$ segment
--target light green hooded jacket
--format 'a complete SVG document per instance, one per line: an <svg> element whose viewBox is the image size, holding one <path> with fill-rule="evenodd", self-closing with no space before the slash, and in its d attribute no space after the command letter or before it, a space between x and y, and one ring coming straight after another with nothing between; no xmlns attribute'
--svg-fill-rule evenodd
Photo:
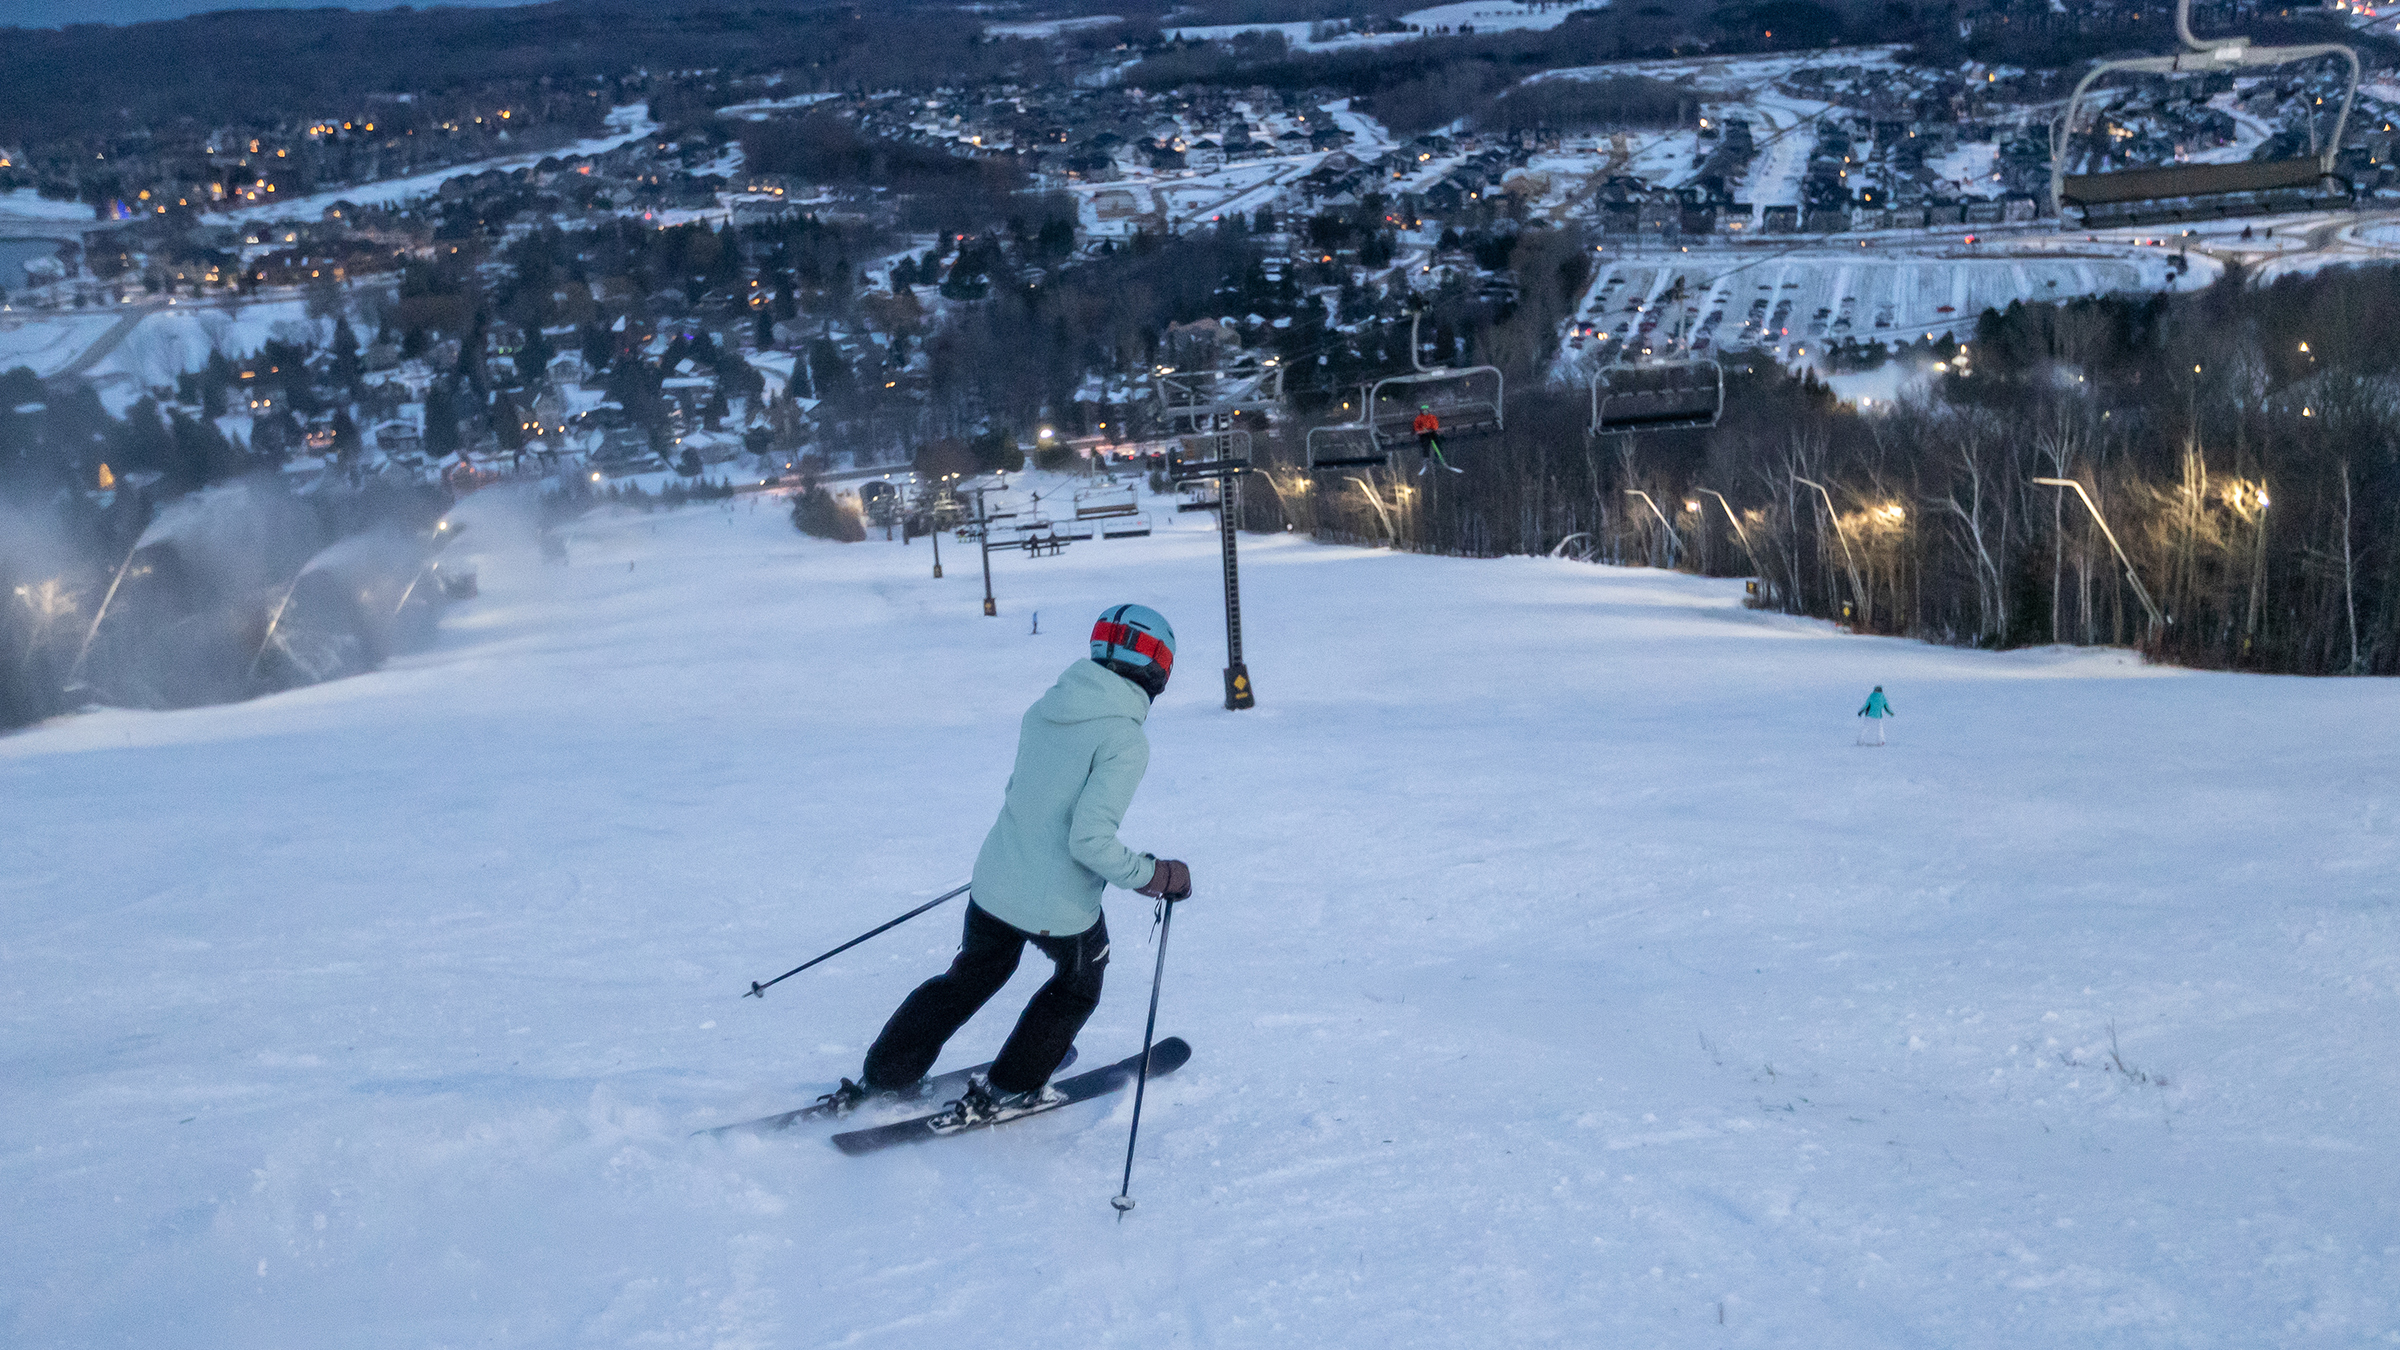
<svg viewBox="0 0 2400 1350"><path fill-rule="evenodd" d="M1100 919L1106 884L1133 890L1150 882L1157 859L1126 847L1116 838L1120 822L1147 767L1149 748L1143 729L1150 700L1136 684L1088 659L1078 659L1023 716L1016 758L1001 812L978 854L972 877L972 901L995 917L1025 932L1064 936L1084 932Z"/></svg>

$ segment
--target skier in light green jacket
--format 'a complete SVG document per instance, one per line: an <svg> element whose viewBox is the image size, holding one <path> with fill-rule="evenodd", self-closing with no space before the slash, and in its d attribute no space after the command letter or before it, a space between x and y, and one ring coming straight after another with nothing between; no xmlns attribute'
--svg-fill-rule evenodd
<svg viewBox="0 0 2400 1350"><path fill-rule="evenodd" d="M1175 635L1163 617L1142 605L1119 605L1103 613L1092 633L1090 658L1076 661L1024 716L1013 770L1000 813L977 857L960 951L947 971L917 988L894 1013L867 1054L860 1082L847 1081L826 1102L845 1111L872 1093L901 1093L926 1075L947 1040L1008 982L1029 941L1053 961L1056 971L1030 1002L987 1074L975 1078L954 1110L969 1118L1035 1105L1098 1001L1110 947L1100 900L1109 883L1169 902L1185 899L1192 888L1187 865L1133 850L1119 841L1116 831L1149 762L1144 725L1152 701L1164 691L1174 662Z"/></svg>

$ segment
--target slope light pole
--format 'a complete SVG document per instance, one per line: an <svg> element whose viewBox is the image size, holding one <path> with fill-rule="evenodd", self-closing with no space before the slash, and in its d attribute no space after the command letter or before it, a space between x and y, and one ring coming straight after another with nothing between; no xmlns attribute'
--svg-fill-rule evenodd
<svg viewBox="0 0 2400 1350"><path fill-rule="evenodd" d="M1627 489L1625 494L1641 499L1649 508L1665 530L1668 543L1668 564L1671 569L1675 564L1679 542L1673 526L1664 515L1652 497L1645 490Z"/></svg>
<svg viewBox="0 0 2400 1350"><path fill-rule="evenodd" d="M2072 479L2037 477L2030 481L2038 485L2072 489L2083 503L2111 546L2124 569L2125 576L2144 606L2154 630L2169 623L2156 607L2110 527L2081 483Z"/></svg>
<svg viewBox="0 0 2400 1350"><path fill-rule="evenodd" d="M1759 564L1753 548L1748 542L1742 523L1738 515L1734 513L1723 495L1715 490L1697 486L1696 490L1716 498L1727 515L1747 555L1750 559L1754 573L1759 572Z"/></svg>
<svg viewBox="0 0 2400 1350"><path fill-rule="evenodd" d="M1829 517L1832 521L1844 554L1845 563L1852 585L1854 604L1863 604L1863 589L1847 538L1837 511L1825 486L1813 480L1793 475L1794 481L1817 489L1824 500Z"/></svg>

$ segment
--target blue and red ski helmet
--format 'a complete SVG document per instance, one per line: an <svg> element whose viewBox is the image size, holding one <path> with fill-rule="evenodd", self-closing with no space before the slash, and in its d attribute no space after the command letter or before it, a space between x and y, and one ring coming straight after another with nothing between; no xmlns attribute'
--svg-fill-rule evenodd
<svg viewBox="0 0 2400 1350"><path fill-rule="evenodd" d="M1091 634L1091 659L1141 686L1153 700L1165 690L1174 662L1176 639L1170 623L1156 611L1138 604L1121 604L1102 612Z"/></svg>

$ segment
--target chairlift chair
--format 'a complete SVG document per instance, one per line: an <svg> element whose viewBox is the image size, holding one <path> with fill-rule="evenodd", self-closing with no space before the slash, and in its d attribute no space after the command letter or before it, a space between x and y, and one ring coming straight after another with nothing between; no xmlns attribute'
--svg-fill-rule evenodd
<svg viewBox="0 0 2400 1350"><path fill-rule="evenodd" d="M1362 467L1387 467L1390 463L1391 451L1377 435L1371 422L1357 422L1325 425L1309 428L1305 439L1307 466L1312 473Z"/></svg>
<svg viewBox="0 0 2400 1350"><path fill-rule="evenodd" d="M887 479L876 479L863 482L858 486L858 495L867 518L873 525L888 526L896 522L901 514L902 496L899 486Z"/></svg>
<svg viewBox="0 0 2400 1350"><path fill-rule="evenodd" d="M1247 469L1252 463L1252 438L1246 430L1234 429L1198 432L1181 436L1168 454L1167 477L1172 482L1180 484L1197 479L1215 480L1229 470Z"/></svg>
<svg viewBox="0 0 2400 1350"><path fill-rule="evenodd" d="M1093 486L1077 490L1073 497L1074 512L1077 520L1093 520L1136 515L1139 510L1134 484Z"/></svg>
<svg viewBox="0 0 2400 1350"><path fill-rule="evenodd" d="M1171 426L1202 430L1218 426L1223 418L1245 414L1262 415L1270 412L1282 401L1285 369L1278 358L1269 358L1262 363L1221 370L1180 371L1163 365L1154 369L1154 381L1159 403L1159 417Z"/></svg>
<svg viewBox="0 0 2400 1350"><path fill-rule="evenodd" d="M2353 187L2335 168L2345 128L2360 82L2361 63L2355 48L2333 43L2254 48L2246 37L2196 39L2189 26L2191 0L2178 0L2174 24L2184 49L2169 55L2102 62L2085 75L2075 88L2060 119L2051 128L2053 207L2063 219L2072 205L2085 226L2204 219L2343 204L2352 199ZM2304 157L2216 164L2192 163L2081 174L2067 173L2072 134L2088 92L2099 79L2111 73L2171 74L2204 73L2286 64L2337 55L2348 64L2348 81L2331 132L2317 152Z"/></svg>
<svg viewBox="0 0 2400 1350"><path fill-rule="evenodd" d="M1370 387L1361 418L1378 444L1388 450L1414 441L1413 422L1422 410L1429 410L1440 420L1443 437L1483 435L1504 430L1505 379L1497 366L1449 367L1424 365L1418 339L1423 310L1412 315L1410 351L1412 372L1384 377Z"/></svg>
<svg viewBox="0 0 2400 1350"><path fill-rule="evenodd" d="M1623 355L1594 374L1591 389L1591 435L1710 428L1720 421L1725 401L1723 369L1713 358L1696 355L1633 360Z"/></svg>

